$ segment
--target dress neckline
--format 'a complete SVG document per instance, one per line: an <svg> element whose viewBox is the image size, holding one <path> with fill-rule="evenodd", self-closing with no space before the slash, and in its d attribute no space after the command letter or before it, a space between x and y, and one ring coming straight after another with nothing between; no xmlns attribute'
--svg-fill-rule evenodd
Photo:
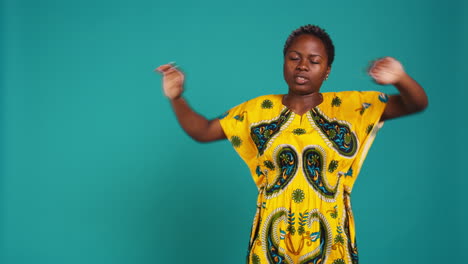
<svg viewBox="0 0 468 264"><path fill-rule="evenodd" d="M286 109L290 111L296 115L302 117L312 110L315 109L322 104L323 104L324 100L323 98L323 94L321 92L322 98L322 102L311 108L306 111L302 114L300 114L296 113L296 112L286 105L285 106L284 101L283 103L284 97L288 94L280 94L279 97L280 102L283 107L283 109Z"/></svg>

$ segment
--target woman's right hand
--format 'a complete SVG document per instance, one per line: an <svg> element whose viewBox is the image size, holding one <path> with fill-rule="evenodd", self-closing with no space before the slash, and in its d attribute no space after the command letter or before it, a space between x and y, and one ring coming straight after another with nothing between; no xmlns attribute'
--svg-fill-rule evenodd
<svg viewBox="0 0 468 264"><path fill-rule="evenodd" d="M160 66L154 69L163 75L163 88L165 96L172 100L179 98L182 95L185 76L177 67L174 63L165 64Z"/></svg>
<svg viewBox="0 0 468 264"><path fill-rule="evenodd" d="M174 63L169 63L158 67L154 69L163 75L163 89L166 96L171 100L171 104L179 122L182 127L190 137L200 142L208 142L216 140L225 139L226 137L219 121L219 119L208 120L194 111L181 96L183 92L184 78L184 74L177 67Z"/></svg>

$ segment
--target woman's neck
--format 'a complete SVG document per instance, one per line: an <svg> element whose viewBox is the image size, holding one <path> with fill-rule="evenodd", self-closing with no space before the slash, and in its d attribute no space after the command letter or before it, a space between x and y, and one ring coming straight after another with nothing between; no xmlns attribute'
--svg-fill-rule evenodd
<svg viewBox="0 0 468 264"><path fill-rule="evenodd" d="M323 98L322 94L318 92L314 92L314 93L303 95L291 94L289 93L283 96L282 100L282 104L295 113L299 115L302 115L323 102Z"/></svg>

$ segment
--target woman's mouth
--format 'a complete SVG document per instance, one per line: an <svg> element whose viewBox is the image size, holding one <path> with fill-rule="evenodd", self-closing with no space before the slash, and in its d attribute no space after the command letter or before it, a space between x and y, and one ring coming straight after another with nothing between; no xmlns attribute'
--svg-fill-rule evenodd
<svg viewBox="0 0 468 264"><path fill-rule="evenodd" d="M296 84L302 85L308 82L309 80L307 78L300 76L296 76L295 79Z"/></svg>

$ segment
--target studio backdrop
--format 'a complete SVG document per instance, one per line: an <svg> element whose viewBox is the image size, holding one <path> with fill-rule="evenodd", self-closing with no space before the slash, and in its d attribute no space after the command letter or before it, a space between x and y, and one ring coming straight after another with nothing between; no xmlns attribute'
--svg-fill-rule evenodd
<svg viewBox="0 0 468 264"><path fill-rule="evenodd" d="M193 141L180 128L168 101L162 93L161 77L152 71L159 65L175 61L186 74L186 99L197 112L209 118L215 118L232 107L259 95L287 93L287 86L282 77L283 45L290 32L301 25L316 24L326 29L334 41L336 56L330 76L321 91L376 90L391 94L397 92L393 86L378 86L365 74L369 61L385 56L393 56L402 62L407 72L422 84L429 97L429 107L422 113L386 122L376 138L353 190L353 208L361 263L459 263L466 249L466 172L466 84L462 76L466 76L467 18L467 1L394 0L390 1L167 1L153 0L115 1L2 0L0 8L0 103L0 264L66 264L244 263L251 225L256 207L257 190L246 166L227 141L204 144Z"/></svg>

